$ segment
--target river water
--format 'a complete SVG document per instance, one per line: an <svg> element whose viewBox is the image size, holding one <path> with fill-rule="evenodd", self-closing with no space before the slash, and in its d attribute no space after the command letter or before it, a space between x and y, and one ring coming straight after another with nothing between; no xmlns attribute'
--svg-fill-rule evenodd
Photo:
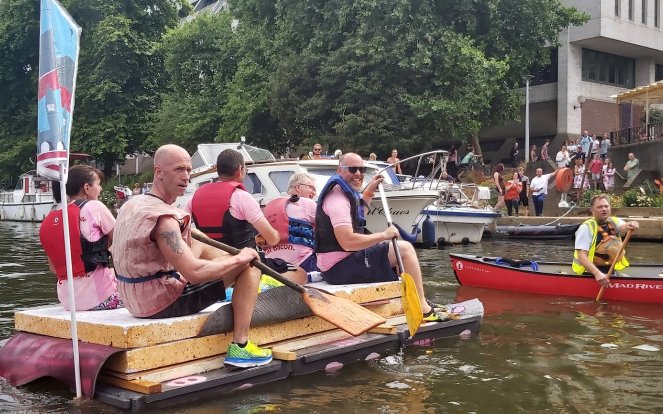
<svg viewBox="0 0 663 414"><path fill-rule="evenodd" d="M380 413L514 413L518 412L559 413L663 413L663 305L611 303L598 306L589 300L521 294L458 286L449 265L448 251L547 260L569 260L572 242L522 242L488 239L478 245L457 246L444 250L419 250L428 296L436 302L447 303L478 297L487 308L480 334L469 339L447 339L438 341L431 347L409 347L401 353L375 361L350 365L335 374L311 374L233 394L195 399L158 409L148 407L143 412L178 413L260 413L264 412L305 413L367 412ZM38 225L0 222L0 345L13 334L13 311L17 308L56 303L54 276L48 272L45 256L38 245ZM0 378L0 412L61 413L120 413L118 409L92 400L75 405L67 388L52 381L41 381L16 389ZM629 259L635 263L663 263L661 245L630 242ZM653 350L640 350L632 347L647 345ZM602 345L613 344L611 349Z"/></svg>

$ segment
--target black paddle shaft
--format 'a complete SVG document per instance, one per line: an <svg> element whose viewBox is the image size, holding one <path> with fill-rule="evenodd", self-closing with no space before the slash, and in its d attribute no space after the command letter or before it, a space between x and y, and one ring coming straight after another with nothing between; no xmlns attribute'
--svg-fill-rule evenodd
<svg viewBox="0 0 663 414"><path fill-rule="evenodd" d="M258 260L254 259L250 264L253 266L287 286L301 293L306 293L307 291L304 287L286 278L282 275ZM234 256L240 253L240 250L228 245L210 238L200 231L192 229L192 235L194 239L222 250Z"/></svg>

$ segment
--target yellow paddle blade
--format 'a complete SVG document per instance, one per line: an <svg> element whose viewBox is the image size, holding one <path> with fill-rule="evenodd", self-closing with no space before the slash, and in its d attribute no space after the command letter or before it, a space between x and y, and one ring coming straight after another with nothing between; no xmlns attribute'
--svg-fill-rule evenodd
<svg viewBox="0 0 663 414"><path fill-rule="evenodd" d="M413 337L417 331L423 320L421 305L415 284L412 276L407 273L402 273L401 276L402 281L401 290L401 295L402 303L410 336Z"/></svg>

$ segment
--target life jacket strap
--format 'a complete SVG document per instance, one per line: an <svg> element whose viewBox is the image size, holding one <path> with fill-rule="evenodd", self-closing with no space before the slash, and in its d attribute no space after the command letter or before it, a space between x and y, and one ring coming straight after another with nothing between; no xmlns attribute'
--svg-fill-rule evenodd
<svg viewBox="0 0 663 414"><path fill-rule="evenodd" d="M133 278L117 274L116 275L117 280L126 283L134 284L147 282L153 280L160 278L165 276L174 278L178 280L182 277L175 269L168 271L160 271L152 275L145 276Z"/></svg>

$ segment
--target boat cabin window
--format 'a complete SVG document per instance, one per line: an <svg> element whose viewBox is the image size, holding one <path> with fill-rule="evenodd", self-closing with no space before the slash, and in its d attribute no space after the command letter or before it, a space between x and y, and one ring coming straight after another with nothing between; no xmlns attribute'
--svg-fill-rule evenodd
<svg viewBox="0 0 663 414"><path fill-rule="evenodd" d="M192 156L191 165L192 163L192 168L195 169L202 167L206 165L205 161L199 152L198 151Z"/></svg>
<svg viewBox="0 0 663 414"><path fill-rule="evenodd" d="M244 177L243 184L248 192L251 194L262 194L265 192L262 184L260 180L256 174L250 172Z"/></svg>
<svg viewBox="0 0 663 414"><path fill-rule="evenodd" d="M288 171L274 171L269 173L269 177L275 185L279 191L279 192L283 194L287 193L289 181L294 172L290 170Z"/></svg>

